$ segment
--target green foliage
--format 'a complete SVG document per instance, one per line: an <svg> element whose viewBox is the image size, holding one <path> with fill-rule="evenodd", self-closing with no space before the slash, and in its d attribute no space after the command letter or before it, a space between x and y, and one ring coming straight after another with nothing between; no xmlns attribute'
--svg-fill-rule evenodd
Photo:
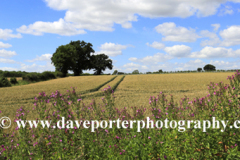
<svg viewBox="0 0 240 160"><path fill-rule="evenodd" d="M13 84L17 84L18 83L16 78L14 77L13 76L10 80L10 83Z"/></svg>
<svg viewBox="0 0 240 160"><path fill-rule="evenodd" d="M197 68L197 71L200 72L202 71L202 68Z"/></svg>
<svg viewBox="0 0 240 160"><path fill-rule="evenodd" d="M123 72L118 72L118 75L122 75L126 73Z"/></svg>
<svg viewBox="0 0 240 160"><path fill-rule="evenodd" d="M161 69L157 72L162 73L163 73L162 69Z"/></svg>
<svg viewBox="0 0 240 160"><path fill-rule="evenodd" d="M8 79L4 77L0 77L0 87L11 87L11 84Z"/></svg>
<svg viewBox="0 0 240 160"><path fill-rule="evenodd" d="M152 74L152 72L146 72L146 74Z"/></svg>
<svg viewBox="0 0 240 160"><path fill-rule="evenodd" d="M216 71L216 67L210 64L208 64L204 66L204 70L207 71Z"/></svg>
<svg viewBox="0 0 240 160"><path fill-rule="evenodd" d="M131 73L134 74L139 74L139 71L137 70L135 70Z"/></svg>
<svg viewBox="0 0 240 160"><path fill-rule="evenodd" d="M113 75L117 75L118 74L118 70L113 70L115 71L111 74Z"/></svg>
<svg viewBox="0 0 240 160"><path fill-rule="evenodd" d="M108 56L104 54L100 54L96 55L92 55L92 59L91 64L92 62L92 67L94 70L94 75L99 75L103 73L102 71L105 71L106 67L107 68L111 70L113 66L112 64L112 60L107 58L109 57Z"/></svg>
<svg viewBox="0 0 240 160"><path fill-rule="evenodd" d="M55 73L54 72L46 71L42 73L36 73L32 72L34 73L29 73L23 76L22 79L29 82L34 82L43 81L51 79L55 79L56 77Z"/></svg>
<svg viewBox="0 0 240 160"><path fill-rule="evenodd" d="M62 77L60 78L64 77L64 74L63 73L59 71L55 71L55 76L58 77Z"/></svg>
<svg viewBox="0 0 240 160"><path fill-rule="evenodd" d="M7 77L21 77L26 74L28 73L24 71L4 71L0 70L0 76Z"/></svg>

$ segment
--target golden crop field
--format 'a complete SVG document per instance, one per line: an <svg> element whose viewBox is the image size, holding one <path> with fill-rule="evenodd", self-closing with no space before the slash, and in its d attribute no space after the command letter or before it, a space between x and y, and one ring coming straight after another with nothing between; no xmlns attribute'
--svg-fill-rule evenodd
<svg viewBox="0 0 240 160"><path fill-rule="evenodd" d="M44 91L46 94L50 94L55 91L58 90L62 93L66 93L66 91L72 89L69 87L77 87L76 92L79 92L87 90L94 88L107 81L114 77L115 76L81 76L79 77L69 77L56 79L25 85L10 87L0 88L0 104L1 106L6 105L11 105L18 106L32 101L34 97L38 95L39 93Z"/></svg>
<svg viewBox="0 0 240 160"><path fill-rule="evenodd" d="M119 85L116 90L114 94L116 98L115 100L115 104L117 108L127 107L134 106L149 106L149 100L150 96L156 96L160 93L158 92L162 92L166 95L173 95L175 102L179 102L185 95L189 97L189 101L197 97L201 98L207 95L207 90L208 92L207 86L212 82L219 83L217 82L222 82L226 84L230 84L226 77L233 75L235 72L227 72L225 73L192 73L158 74L136 75L126 75L123 81ZM85 98L84 100L86 104L90 103L93 98L95 98L96 102L101 103L101 97L90 96L89 98Z"/></svg>
<svg viewBox="0 0 240 160"><path fill-rule="evenodd" d="M114 94L116 98L115 101L115 107L119 108L135 106L139 107L143 106L148 108L150 96L157 96L161 91L167 95L173 95L175 103L177 102L186 95L190 101L194 98L198 97L200 98L207 95L207 85L211 82L219 83L217 82L230 83L226 78L234 74L234 72L228 72L226 73L192 73L158 74L136 75L126 75L122 82L118 86ZM50 80L26 85L2 88L0 88L0 109L7 117L14 118L17 109L22 106L26 108L26 110L30 110L30 114L28 117L31 119L36 118L35 115L31 115L31 111L33 107L33 98L43 91L48 95L58 90L63 94L72 87L77 87L76 92L79 93L86 90L92 89L108 81L114 77L113 75L109 76L91 76L69 77ZM123 76L117 76L114 80L106 84L97 91L88 93L82 95L88 97L83 98L83 102L87 104L91 103L92 99L95 99L97 103L101 103L103 95L100 96L95 93L101 93L103 89L108 87L109 84L112 88Z"/></svg>

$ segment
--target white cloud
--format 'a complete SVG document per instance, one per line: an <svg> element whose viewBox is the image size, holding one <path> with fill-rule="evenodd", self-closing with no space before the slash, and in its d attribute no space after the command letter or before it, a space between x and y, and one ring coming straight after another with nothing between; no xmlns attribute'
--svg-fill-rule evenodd
<svg viewBox="0 0 240 160"><path fill-rule="evenodd" d="M105 42L107 43L102 44L100 48L102 50L95 52L95 54L99 54L103 53L109 56L116 57L114 56L122 55L122 50L127 48L129 46L125 45L122 45L109 42L111 43L109 43Z"/></svg>
<svg viewBox="0 0 240 160"><path fill-rule="evenodd" d="M4 49L0 50L0 57L11 57L17 55L15 51L8 51Z"/></svg>
<svg viewBox="0 0 240 160"><path fill-rule="evenodd" d="M52 54L44 54L40 56L36 56L38 57L32 60L25 60L28 62L41 61L50 61L52 56Z"/></svg>
<svg viewBox="0 0 240 160"><path fill-rule="evenodd" d="M203 37L207 37L210 39L206 40L205 40L201 42L201 46L218 46L221 42L221 41L216 33L211 32L207 30L202 30L201 32L201 36ZM213 29L216 30L218 26L217 25L216 28Z"/></svg>
<svg viewBox="0 0 240 160"><path fill-rule="evenodd" d="M171 56L176 57L184 57L188 56L191 52L191 48L189 46L183 45L175 45L171 47L165 47L164 50L166 52Z"/></svg>
<svg viewBox="0 0 240 160"><path fill-rule="evenodd" d="M233 13L232 7L230 6L225 6L224 8L220 10L220 15L228 15L226 14L232 15Z"/></svg>
<svg viewBox="0 0 240 160"><path fill-rule="evenodd" d="M7 71L19 71L19 69L10 67L0 67L0 70Z"/></svg>
<svg viewBox="0 0 240 160"><path fill-rule="evenodd" d="M206 63L199 59L195 59L197 60L191 60L185 63L182 63L176 64L176 70L182 71L187 70L197 70L197 68L203 68L206 64Z"/></svg>
<svg viewBox="0 0 240 160"><path fill-rule="evenodd" d="M12 47L12 45L7 43L0 42L0 48L7 48Z"/></svg>
<svg viewBox="0 0 240 160"><path fill-rule="evenodd" d="M52 62L47 62L46 65L38 65L35 63L31 65L27 65L23 63L21 65L20 70L22 71L33 72L37 72L50 71L54 71L55 69L55 67L50 63Z"/></svg>
<svg viewBox="0 0 240 160"><path fill-rule="evenodd" d="M155 55L151 56L147 56L143 58L139 58L133 57L129 58L130 61L142 63L147 65L148 64L156 64L160 62L164 62L173 58L172 56L161 53L156 53Z"/></svg>
<svg viewBox="0 0 240 160"><path fill-rule="evenodd" d="M160 50L164 48L166 46L162 43L154 41L152 44L146 43L146 45L152 47L156 49L160 49Z"/></svg>
<svg viewBox="0 0 240 160"><path fill-rule="evenodd" d="M70 36L80 34L82 34L87 33L84 30L80 29L76 29L76 27L72 24L68 22L66 22L61 18L60 17L59 21L51 22L46 22L38 21L33 24L28 25L30 26L23 25L19 28L17 30L18 32L27 34L31 34L39 36L39 35L43 35L43 33L49 33L58 34L64 36Z"/></svg>
<svg viewBox="0 0 240 160"><path fill-rule="evenodd" d="M29 25L28 26L24 25L19 28L19 32L31 34L36 35L41 35L44 33L53 33L63 35L75 35L85 33L84 29L85 30L96 31L113 31L114 24L120 24L124 28L132 28L132 22L137 21L137 15L149 18L170 17L179 17L184 18L195 15L199 17L204 16L208 16L216 14L217 10L220 6L222 4L226 2L225 0L170 0L167 1L165 0L152 1L146 0L114 0L109 1L103 0L89 0L85 1L73 0L45 0L47 6L53 9L58 10L62 10L66 11L65 17L54 22L43 22L39 21ZM229 0L232 1L237 2L239 1L233 0Z"/></svg>
<svg viewBox="0 0 240 160"><path fill-rule="evenodd" d="M234 52L231 48L229 49L221 47L215 47L217 48L207 46L205 47L200 51L196 52L192 52L190 56L188 57L195 58L215 58L232 57L236 57L240 55L240 49L235 51Z"/></svg>
<svg viewBox="0 0 240 160"><path fill-rule="evenodd" d="M157 26L155 28L156 31L164 36L166 36L161 39L164 41L170 41L187 42L195 42L197 38L201 38L195 32L195 30L190 28L191 29L188 29L184 27L179 26L177 27L175 23L171 22L165 22L167 23L160 24Z"/></svg>
<svg viewBox="0 0 240 160"><path fill-rule="evenodd" d="M9 59L0 58L0 63L18 63L16 61Z"/></svg>
<svg viewBox="0 0 240 160"><path fill-rule="evenodd" d="M214 29L215 32L218 31L219 27L220 29L220 24L211 24L211 26L215 28Z"/></svg>
<svg viewBox="0 0 240 160"><path fill-rule="evenodd" d="M21 34L20 33L16 34L12 34L12 30L10 29L0 29L0 39L7 40L13 38L22 38Z"/></svg>
<svg viewBox="0 0 240 160"><path fill-rule="evenodd" d="M220 45L221 46L225 46L227 47L235 45L239 45L240 43L240 26L238 25L234 25L229 27L228 28L221 31L220 30L220 34L219 32L220 36L224 39L223 40Z"/></svg>

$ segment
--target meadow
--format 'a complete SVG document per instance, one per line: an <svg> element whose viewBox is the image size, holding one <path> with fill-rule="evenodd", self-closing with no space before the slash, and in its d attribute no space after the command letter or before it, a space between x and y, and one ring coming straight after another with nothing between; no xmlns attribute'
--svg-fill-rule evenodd
<svg viewBox="0 0 240 160"><path fill-rule="evenodd" d="M138 75L114 76L90 76L72 77L57 79L21 86L17 86L9 88L0 88L1 111L0 116L9 116L11 119L32 120L37 118L42 119L50 119L55 123L61 116L65 117L69 120L81 120L85 119L90 120L106 120L119 118L122 120L146 120L147 116L155 121L160 119L163 120L166 118L176 120L206 120L210 119L214 116L219 120L229 120L232 125L234 120L239 119L239 99L238 101L240 74L238 71L233 77L229 77L232 73L193 73ZM52 129L16 128L16 125L12 125L9 129L0 131L4 134L0 140L2 147L1 156L13 159L20 156L35 159L100 159L104 158L113 159L225 159L234 159L239 158L239 133L238 129L225 129L225 132L221 132L217 129L210 129L206 132L202 132L201 129L188 129L184 132L179 132L177 128L173 129L160 128L158 129L142 129L140 134L135 126L133 129L117 129L115 124L112 129L99 129L92 133L87 129L82 128L68 129Z"/></svg>

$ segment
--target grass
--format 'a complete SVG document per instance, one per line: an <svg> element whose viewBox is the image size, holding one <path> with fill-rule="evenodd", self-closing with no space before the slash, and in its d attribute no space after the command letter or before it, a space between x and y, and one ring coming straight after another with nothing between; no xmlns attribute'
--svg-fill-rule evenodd
<svg viewBox="0 0 240 160"><path fill-rule="evenodd" d="M118 119L125 120L144 120L146 123L146 117L150 117L154 122L168 118L170 120L201 120L211 120L213 116L218 120L229 120L229 125L240 118L239 109L240 102L238 98L239 92L240 73L238 72L232 77L227 77L230 73L211 73L171 75L128 75L123 78L119 76L110 82L112 88L105 88L104 92L104 98L96 97L100 100L93 100L91 96L82 100L78 94L84 89L77 90L73 89L65 94L61 94L60 91L48 94L43 92L36 97L31 109L24 107L18 108L17 115L13 119L32 120L38 118L56 122L60 117L64 117L68 120L114 120ZM0 137L2 149L0 157L14 158L25 157L33 159L239 159L240 152L239 129L233 128L225 128L225 132L220 132L220 129L212 129L211 127L204 133L201 128L197 129L192 129L195 125L181 133L178 128L172 129L160 127L159 129L141 129L141 132L137 132L136 124L132 129L118 129L114 124L112 129L97 129L93 132L82 127L74 129L42 129L16 128L13 124L9 130L0 131L4 135ZM98 83L99 77L93 77L93 80L87 83ZM8 105L4 105L4 110L1 116L7 116L6 109ZM116 92L112 93L113 86L117 86ZM107 78L103 82L108 82L112 77ZM166 96L166 94L171 94L174 96ZM101 85L97 84L95 88ZM58 85L59 88L63 86ZM14 113L16 112L11 108Z"/></svg>

